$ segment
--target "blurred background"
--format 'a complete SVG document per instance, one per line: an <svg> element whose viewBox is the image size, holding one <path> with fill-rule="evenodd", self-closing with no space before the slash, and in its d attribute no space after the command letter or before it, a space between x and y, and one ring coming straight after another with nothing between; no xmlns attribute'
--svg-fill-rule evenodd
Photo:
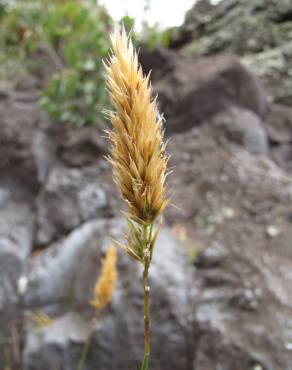
<svg viewBox="0 0 292 370"><path fill-rule="evenodd" d="M292 176L292 0L182 0L178 1L130 0L31 0L1 0L0 5L0 370L77 370L83 347L90 341L89 349L82 368L88 370L138 370L143 350L143 302L140 265L118 250L116 286L106 307L97 310L91 304L95 284L102 274L102 263L113 238L122 240L124 225L120 212L124 206L112 180L111 169L104 157L109 151L104 132L109 126L101 111L110 107L105 86L102 61L109 53L109 35L116 23L124 23L139 51L139 59L145 73L151 71L153 88L166 121L165 126L172 171L168 184L172 202L166 212L150 272L152 349L150 370L292 370Z"/></svg>

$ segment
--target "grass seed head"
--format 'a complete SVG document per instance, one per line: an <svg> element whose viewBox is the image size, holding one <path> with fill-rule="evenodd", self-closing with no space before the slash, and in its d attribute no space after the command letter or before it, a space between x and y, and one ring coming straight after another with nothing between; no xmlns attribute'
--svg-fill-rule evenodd
<svg viewBox="0 0 292 370"><path fill-rule="evenodd" d="M113 128L109 133L109 138L111 142L111 151L109 160L113 168L114 179L124 199L127 203L129 218L141 224L145 223L150 224L161 214L168 202L166 194L166 178L168 157L165 152L165 145L163 139L163 119L158 112L156 100L152 98L152 91L148 76L143 75L141 67L138 63L138 58L133 46L124 29L120 32L117 28L111 36L112 50L109 60L105 64L108 90L115 110L108 112Z"/></svg>
<svg viewBox="0 0 292 370"><path fill-rule="evenodd" d="M103 308L111 301L113 292L115 287L117 275L117 270L116 266L117 256L116 249L114 246L110 246L108 250L105 258L103 262L101 274L96 283L94 289L94 299L90 303L94 308L99 309Z"/></svg>

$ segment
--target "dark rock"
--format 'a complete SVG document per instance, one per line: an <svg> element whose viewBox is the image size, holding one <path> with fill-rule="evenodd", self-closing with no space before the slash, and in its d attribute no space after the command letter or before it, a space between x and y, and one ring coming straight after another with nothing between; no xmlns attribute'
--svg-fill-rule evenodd
<svg viewBox="0 0 292 370"><path fill-rule="evenodd" d="M272 152L272 156L276 163L290 172L292 169L292 148L290 143L288 144L283 143L285 144L278 145L273 148Z"/></svg>
<svg viewBox="0 0 292 370"><path fill-rule="evenodd" d="M269 138L272 144L283 144L292 142L292 109L281 105L271 105L271 106L265 120L265 126L267 130Z"/></svg>
<svg viewBox="0 0 292 370"><path fill-rule="evenodd" d="M95 126L73 127L70 126L61 128L58 139L59 147L59 159L68 166L74 166L76 167L87 166L91 164L97 163L98 159L105 154L107 150L106 147L108 143L106 143L104 130L106 127L103 122L98 122Z"/></svg>
<svg viewBox="0 0 292 370"><path fill-rule="evenodd" d="M240 1L232 0L223 0L215 6L210 6L209 1L203 1L196 4L187 14L184 24L174 32L170 43L173 47L182 49L184 53L198 56L215 54L224 52L240 54L261 80L274 102L291 106L291 93L292 89L291 76L292 45L290 36L292 29L292 4L290 0L285 1L269 0Z"/></svg>
<svg viewBox="0 0 292 370"><path fill-rule="evenodd" d="M155 51L143 50L139 53L139 60L143 68L145 74L151 73L151 79L161 79L165 75L172 73L176 66L177 61L174 54L171 50L163 48L159 48L159 49Z"/></svg>
<svg viewBox="0 0 292 370"><path fill-rule="evenodd" d="M292 157L292 149L291 145L292 141L292 110L291 108L279 105L271 105L270 109L265 121L265 127L267 130L268 135L271 146L271 153L272 157L276 162L280 166L290 172L292 169L291 163Z"/></svg>
<svg viewBox="0 0 292 370"><path fill-rule="evenodd" d="M14 180L22 183L23 188L26 184L34 194L46 178L48 172L54 162L56 147L49 134L49 121L45 114L39 109L35 103L26 104L11 100L9 100L1 103L0 108L0 179L14 178Z"/></svg>
<svg viewBox="0 0 292 370"><path fill-rule="evenodd" d="M229 56L219 56L201 59L187 58L182 56L178 58L173 52L169 57L167 64L173 65L169 69L169 73L165 74L163 79L155 83L154 87L159 96L159 101L161 104L161 109L165 114L167 121L166 127L169 132L184 132L210 118L219 112L232 106L236 106L245 108L251 111L260 117L264 116L268 108L267 100L265 95L258 82L250 72L236 58ZM164 69L163 64L159 68Z"/></svg>

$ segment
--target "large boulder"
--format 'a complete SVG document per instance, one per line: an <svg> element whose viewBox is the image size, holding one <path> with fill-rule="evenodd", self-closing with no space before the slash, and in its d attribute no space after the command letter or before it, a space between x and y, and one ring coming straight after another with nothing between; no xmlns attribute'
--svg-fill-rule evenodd
<svg viewBox="0 0 292 370"><path fill-rule="evenodd" d="M291 28L291 17L292 5L290 0L279 2L276 0L256 0L252 1L248 0L222 0L215 6L210 4L211 0L200 0L187 13L184 23L180 29L174 33L174 44L185 45L197 54L211 54L224 50L238 54L253 53L258 53L273 48L278 45L282 45L289 39L288 33Z"/></svg>
<svg viewBox="0 0 292 370"><path fill-rule="evenodd" d="M41 308L52 315L58 316L51 325L36 329L31 327L28 331L24 358L25 370L50 368L53 359L57 370L72 369L76 367L94 311L90 309L88 303L92 296L94 284L100 272L101 258L110 243L110 236L121 239L123 224L116 220L111 221L101 220L90 222L77 229L62 242L54 245L50 249L35 257L28 275L28 285L25 301L26 307ZM188 341L190 327L188 323L190 313L189 296L191 269L182 247L169 230L163 229L158 239L153 261L150 271L151 299L151 325L153 349L151 359L151 366L157 370L169 368L188 369ZM109 369L121 369L138 368L143 354L143 301L141 277L142 271L140 264L121 251L118 256L118 282L110 306L99 314L92 338L86 369L100 368ZM69 310L76 313L72 314L65 313Z"/></svg>
<svg viewBox="0 0 292 370"><path fill-rule="evenodd" d="M291 318L291 279L292 257L290 242L292 236L291 217L292 184L290 176L265 155L251 153L234 140L233 132L219 136L219 131L214 129L214 122L209 122L200 127L194 128L186 134L176 134L170 145L169 151L176 153L170 164L175 167L176 176L169 177L173 194L172 202L180 208L173 207L168 210L167 219L175 224L178 235L185 240L194 259L195 272L191 302L193 302L193 331L192 344L194 349L191 369L202 370L224 369L231 370L235 368L239 370L254 369L281 370L290 370L292 358L291 345L292 332L290 324Z"/></svg>
<svg viewBox="0 0 292 370"><path fill-rule="evenodd" d="M165 114L167 122L166 127L169 132L184 132L210 118L221 111L228 109L231 105L247 109L254 113L260 117L264 117L268 109L268 102L265 94L258 81L250 72L247 68L243 66L237 58L223 55L205 58L196 58L180 56L172 52L166 52L167 61L155 69L165 71L162 79L154 77L154 89L158 93L161 109ZM142 56L141 60L146 72L155 67L156 59L159 60L158 56L165 60L165 51L161 50L157 50L153 59L155 65L151 65L148 55ZM159 76L158 71L155 76Z"/></svg>
<svg viewBox="0 0 292 370"><path fill-rule="evenodd" d="M260 78L267 90L271 99L278 103L291 105L291 95L292 87L291 76L292 66L291 62L292 48L291 40L292 24L292 4L290 0L285 1L269 0L244 0L240 1L230 0L222 0L215 6L210 4L210 0L199 0L187 14L184 24L178 29L172 32L171 41L171 47L182 49L184 53L198 56L215 54L225 52L238 54L243 57L249 66Z"/></svg>

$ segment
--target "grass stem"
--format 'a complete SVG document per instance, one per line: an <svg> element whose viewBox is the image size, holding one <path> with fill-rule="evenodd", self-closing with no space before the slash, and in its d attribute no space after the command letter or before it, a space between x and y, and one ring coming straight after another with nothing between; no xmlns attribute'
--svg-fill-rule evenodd
<svg viewBox="0 0 292 370"><path fill-rule="evenodd" d="M150 289L148 281L148 277L149 265L150 263L149 258L145 258L143 276L144 299L144 356L143 361L141 366L141 370L147 370L148 368L150 352L150 314L149 301Z"/></svg>

